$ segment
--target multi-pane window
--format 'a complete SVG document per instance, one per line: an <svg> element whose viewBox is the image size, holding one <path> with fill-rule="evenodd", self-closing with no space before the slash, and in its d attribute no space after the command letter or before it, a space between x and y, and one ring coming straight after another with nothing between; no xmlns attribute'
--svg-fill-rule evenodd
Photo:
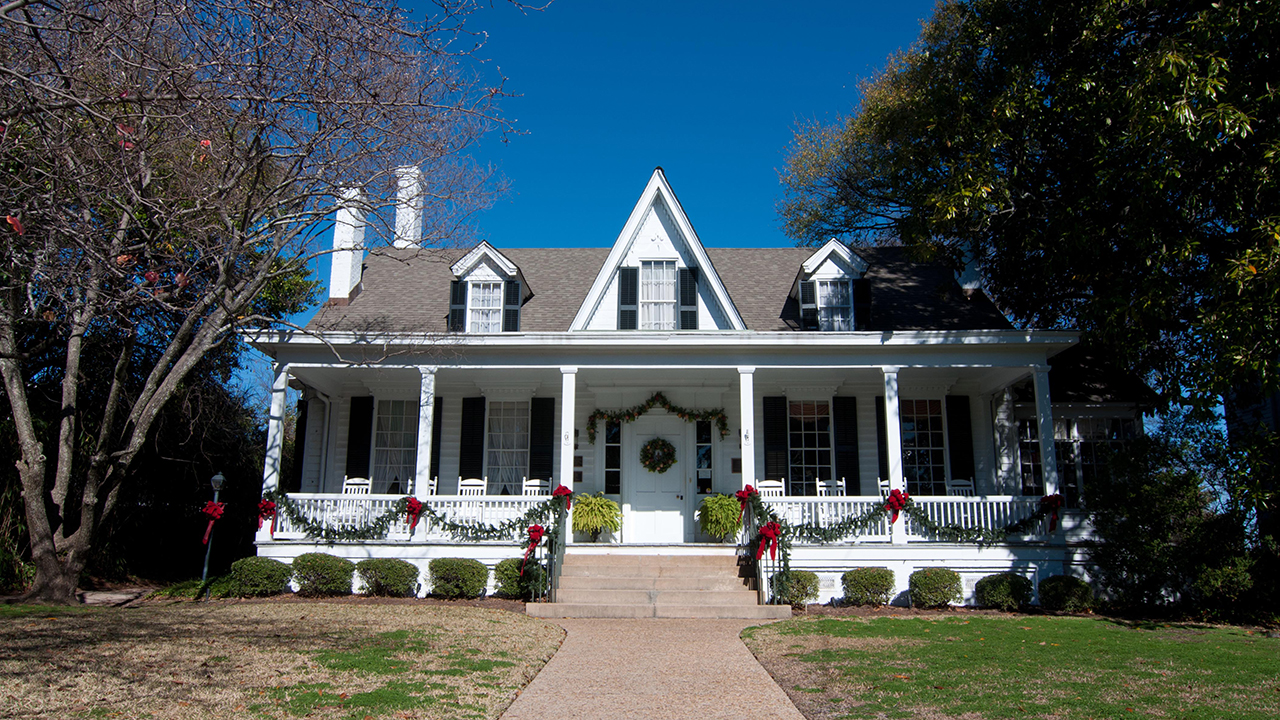
<svg viewBox="0 0 1280 720"><path fill-rule="evenodd" d="M470 333L496 333L502 331L503 290L503 282L472 282L471 286L470 301Z"/></svg>
<svg viewBox="0 0 1280 720"><path fill-rule="evenodd" d="M819 326L820 331L848 331L853 329L851 322L851 296L849 283L845 280L818 280L817 285L817 298Z"/></svg>
<svg viewBox="0 0 1280 720"><path fill-rule="evenodd" d="M670 261L645 261L641 263L640 276L639 310L641 330L676 330L676 302L677 270L675 260Z"/></svg>
<svg viewBox="0 0 1280 720"><path fill-rule="evenodd" d="M416 401L393 400L378 400L373 449L373 461L371 465L372 492L397 494L408 491L409 481L415 476L418 416L418 406Z"/></svg>
<svg viewBox="0 0 1280 720"><path fill-rule="evenodd" d="M712 422L699 419L695 424L695 446L697 481L697 494L710 494L712 490Z"/></svg>
<svg viewBox="0 0 1280 720"><path fill-rule="evenodd" d="M604 493L609 494L621 494L621 468L622 446L621 439L622 435L620 422L614 421L606 421L604 436L605 464L605 481Z"/></svg>
<svg viewBox="0 0 1280 720"><path fill-rule="evenodd" d="M902 433L903 471L908 494L915 495L946 495L945 435L943 421L942 400L902 400L900 407Z"/></svg>
<svg viewBox="0 0 1280 720"><path fill-rule="evenodd" d="M789 471L787 495L817 495L818 483L831 481L832 468L829 401L790 401L788 415L789 443Z"/></svg>
<svg viewBox="0 0 1280 720"><path fill-rule="evenodd" d="M1054 418L1055 454L1058 468L1060 491L1069 507L1079 507L1082 489L1097 477L1109 454L1120 449L1136 435L1137 427L1134 418ZM1044 495L1043 472L1038 437L1038 422L1032 418L1019 420L1019 446L1022 493L1026 495Z"/></svg>
<svg viewBox="0 0 1280 720"><path fill-rule="evenodd" d="M488 483L487 489L489 494L505 494L518 495L523 492L523 481L528 472L530 439L530 402L489 401L486 472Z"/></svg>

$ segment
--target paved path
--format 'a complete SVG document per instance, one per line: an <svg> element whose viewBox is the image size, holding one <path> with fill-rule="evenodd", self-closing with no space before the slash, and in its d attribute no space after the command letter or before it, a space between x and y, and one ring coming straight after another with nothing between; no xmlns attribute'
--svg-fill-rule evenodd
<svg viewBox="0 0 1280 720"><path fill-rule="evenodd" d="M628 718L656 720L768 718L772 720L804 720L802 715L739 639L742 628L761 623L757 620L649 619L556 619L568 634L558 652L504 714L500 720L624 720Z"/></svg>

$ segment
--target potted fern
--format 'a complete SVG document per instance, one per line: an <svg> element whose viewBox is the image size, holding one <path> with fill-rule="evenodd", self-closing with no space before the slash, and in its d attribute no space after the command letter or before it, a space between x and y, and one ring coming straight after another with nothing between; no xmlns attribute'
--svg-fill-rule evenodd
<svg viewBox="0 0 1280 720"><path fill-rule="evenodd" d="M613 533L620 531L621 519L621 510L619 504L605 497L603 492L594 495L580 494L573 499L572 528L574 532L590 535L592 542L598 542L601 534L606 531Z"/></svg>
<svg viewBox="0 0 1280 720"><path fill-rule="evenodd" d="M701 530L704 534L723 541L731 540L736 536L741 527L740 504L736 498L722 494L713 494L704 498L698 510L697 516Z"/></svg>

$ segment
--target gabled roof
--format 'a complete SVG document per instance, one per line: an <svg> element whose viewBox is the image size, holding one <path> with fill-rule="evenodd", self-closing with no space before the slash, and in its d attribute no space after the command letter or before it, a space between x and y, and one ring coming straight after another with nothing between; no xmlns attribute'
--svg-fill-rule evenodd
<svg viewBox="0 0 1280 720"><path fill-rule="evenodd" d="M865 273L868 266L867 262L844 243L833 237L803 262L801 268L803 273L810 275L817 271L828 258L834 254L858 273Z"/></svg>
<svg viewBox="0 0 1280 720"><path fill-rule="evenodd" d="M460 279L468 273L485 259L489 259L507 278L515 278L520 281L522 290L522 300L526 300L533 294L532 290L519 265L500 252L486 241L482 241L451 266L450 270L455 277Z"/></svg>
<svg viewBox="0 0 1280 720"><path fill-rule="evenodd" d="M664 205L682 237L688 252L692 255L706 285L712 292L732 330L743 330L747 327L732 300L696 232L666 179L662 167L656 168L604 262L600 267L583 303L579 307L569 329L584 330L601 301L610 281L637 235L648 212L659 203Z"/></svg>

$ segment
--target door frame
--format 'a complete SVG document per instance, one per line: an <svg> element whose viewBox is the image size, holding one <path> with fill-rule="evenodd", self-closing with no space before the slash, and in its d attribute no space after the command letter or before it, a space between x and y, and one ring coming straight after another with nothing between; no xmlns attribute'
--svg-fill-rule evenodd
<svg viewBox="0 0 1280 720"><path fill-rule="evenodd" d="M679 438L676 448L677 464L673 470L681 474L680 484L682 489L678 506L682 516L682 530L680 540L671 542L688 543L692 535L694 517L691 509L694 498L690 493L691 471L696 464L689 448L693 446L693 425L664 410L655 408L633 422L623 424L623 451L634 455L624 456L622 464L622 486L623 522L622 543L627 544L652 541L637 541L634 537L634 523L628 522L630 513L641 512L632 509L638 484L647 472L640 467L638 457L640 446L637 436L637 423L646 420L668 420L676 431L671 433ZM659 432L663 436L669 433Z"/></svg>

